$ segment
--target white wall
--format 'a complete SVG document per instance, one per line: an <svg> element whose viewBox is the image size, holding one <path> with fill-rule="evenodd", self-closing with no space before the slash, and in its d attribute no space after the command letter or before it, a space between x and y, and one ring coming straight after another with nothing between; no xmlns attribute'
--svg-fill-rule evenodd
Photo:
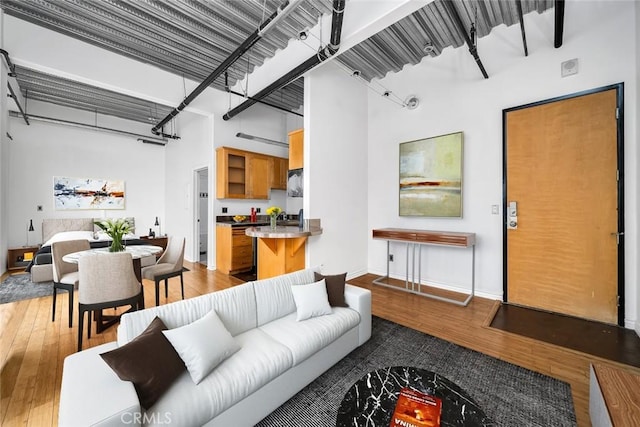
<svg viewBox="0 0 640 427"><path fill-rule="evenodd" d="M8 148L9 140L7 136L7 123L8 119L7 106L8 102L7 93L7 78L8 68L4 59L0 59L0 237L0 272L6 271L6 261L8 242L5 236L8 229L8 212L7 201L4 195L8 190ZM4 24L4 12L0 8L0 29ZM0 48L4 48L4 41L3 32L0 30Z"/></svg>
<svg viewBox="0 0 640 427"><path fill-rule="evenodd" d="M625 160L626 186L625 190L627 239L626 252L626 319L628 328L637 319L638 283L638 181L637 112L638 93L636 15L634 2L570 2L566 3L564 45L559 49L553 49L553 9L542 14L532 13L524 17L530 57L524 57L519 25L496 27L490 35L479 41L479 54L490 78L485 80L466 48L447 49L437 58L429 58L398 73L389 75L381 81L384 86L403 96L415 94L422 100L418 110L408 111L374 94L369 96L369 228L396 227L476 232L478 242L476 252L476 284L479 295L500 299L503 291L502 215L491 215L491 205L502 204L502 109L620 82L625 82ZM458 131L464 131L463 219L443 219L398 217L398 143ZM461 288L470 283L470 263L463 250L430 248L423 264L423 279L433 283ZM369 271L378 274L385 273L385 242L369 239ZM565 78L560 77L560 62L577 57L580 62L580 74ZM401 247L396 247L396 260L392 265L392 274L398 278L404 274L404 257Z"/></svg>
<svg viewBox="0 0 640 427"><path fill-rule="evenodd" d="M304 194L304 215L306 219L319 218L324 231L322 235L308 238L307 247L307 266L322 266L322 271L328 274L347 272L350 278L367 272L367 176L367 108L366 87L360 84L338 67L329 63L318 68L305 77Z"/></svg>
<svg viewBox="0 0 640 427"><path fill-rule="evenodd" d="M636 3L635 12L635 51L637 52L640 47L640 30L639 26L640 22L640 6ZM636 127L636 146L638 143L638 134L640 131L638 128L640 121L640 108L636 108L636 113L634 122ZM640 319L640 289L636 291L636 319ZM635 81L640 82L640 54L636 54L636 74ZM640 226L636 223L635 233L636 237L636 254L640 254L640 238L637 237ZM636 261L634 263L636 270L636 284L640 279L640 263ZM640 164L640 149L636 149L635 169L637 169ZM636 191L640 186L640 174L636 171ZM636 198L635 208L635 212L640 212L640 199ZM640 97L640 85L636 85L636 104ZM640 321L636 320L635 329L638 335L640 335Z"/></svg>
<svg viewBox="0 0 640 427"><path fill-rule="evenodd" d="M165 170L164 149L155 145L143 144L134 137L106 133L31 120L29 127L21 118L9 118L9 125L13 139L8 145L8 188L3 198L9 205L7 239L10 246L26 245L28 221L33 218L35 231L29 234L29 244L42 243L41 223L44 218L111 217L131 216L136 218L136 234L146 235L156 215L161 215L164 210L164 178ZM126 200L124 210L55 210L53 195L53 176L104 178L125 181ZM36 102L30 102L31 111L44 111ZM74 110L65 109L66 117L72 117ZM37 211L38 204L43 207L43 211Z"/></svg>

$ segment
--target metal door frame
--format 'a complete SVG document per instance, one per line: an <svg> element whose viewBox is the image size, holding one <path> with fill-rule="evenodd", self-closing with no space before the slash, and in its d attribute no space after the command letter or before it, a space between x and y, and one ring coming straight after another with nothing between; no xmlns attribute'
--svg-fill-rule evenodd
<svg viewBox="0 0 640 427"><path fill-rule="evenodd" d="M618 245L618 322L618 326L624 326L625 306L625 266L624 257L625 253L624 216L624 82L619 83L579 92L506 109L503 109L502 119L503 125L503 231L503 302L508 303L508 283L507 279L508 265L507 257L508 241L507 223L508 219L507 206L507 131L507 114L514 111L565 100L615 89L616 90L617 122L617 157L618 179L617 185L618 229L619 236Z"/></svg>

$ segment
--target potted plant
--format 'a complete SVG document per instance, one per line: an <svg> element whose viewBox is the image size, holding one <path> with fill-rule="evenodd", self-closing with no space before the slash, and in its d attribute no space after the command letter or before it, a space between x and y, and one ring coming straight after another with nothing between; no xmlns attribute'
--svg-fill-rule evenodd
<svg viewBox="0 0 640 427"><path fill-rule="evenodd" d="M100 221L96 221L95 224L103 230L112 240L109 250L111 252L120 252L125 250L124 246L122 242L124 236L132 231L132 226L130 222L123 218L116 219L107 219Z"/></svg>

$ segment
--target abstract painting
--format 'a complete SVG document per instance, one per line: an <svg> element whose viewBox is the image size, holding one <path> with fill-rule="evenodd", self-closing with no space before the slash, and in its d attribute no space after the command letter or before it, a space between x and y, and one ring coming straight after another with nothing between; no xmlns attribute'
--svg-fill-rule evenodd
<svg viewBox="0 0 640 427"><path fill-rule="evenodd" d="M54 202L56 210L70 210L93 209L105 210L108 209L125 209L125 181L103 179L85 178L54 177Z"/></svg>
<svg viewBox="0 0 640 427"><path fill-rule="evenodd" d="M462 217L462 170L463 136L462 132L461 132L401 143L400 150L399 215L404 216L453 217Z"/></svg>

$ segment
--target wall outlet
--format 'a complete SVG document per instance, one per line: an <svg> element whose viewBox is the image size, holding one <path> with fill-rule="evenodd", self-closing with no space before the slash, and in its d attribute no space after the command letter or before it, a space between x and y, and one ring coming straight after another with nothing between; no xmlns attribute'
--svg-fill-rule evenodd
<svg viewBox="0 0 640 427"><path fill-rule="evenodd" d="M394 256L395 255L391 254L389 256L389 261L392 262L394 261Z"/></svg>
<svg viewBox="0 0 640 427"><path fill-rule="evenodd" d="M500 211L499 205L492 205L491 208L491 213L494 215L499 215Z"/></svg>
<svg viewBox="0 0 640 427"><path fill-rule="evenodd" d="M228 208L226 207L222 207L222 213L226 213L228 212Z"/></svg>
<svg viewBox="0 0 640 427"><path fill-rule="evenodd" d="M261 212L261 208L257 207L256 210L257 213L260 213Z"/></svg>

